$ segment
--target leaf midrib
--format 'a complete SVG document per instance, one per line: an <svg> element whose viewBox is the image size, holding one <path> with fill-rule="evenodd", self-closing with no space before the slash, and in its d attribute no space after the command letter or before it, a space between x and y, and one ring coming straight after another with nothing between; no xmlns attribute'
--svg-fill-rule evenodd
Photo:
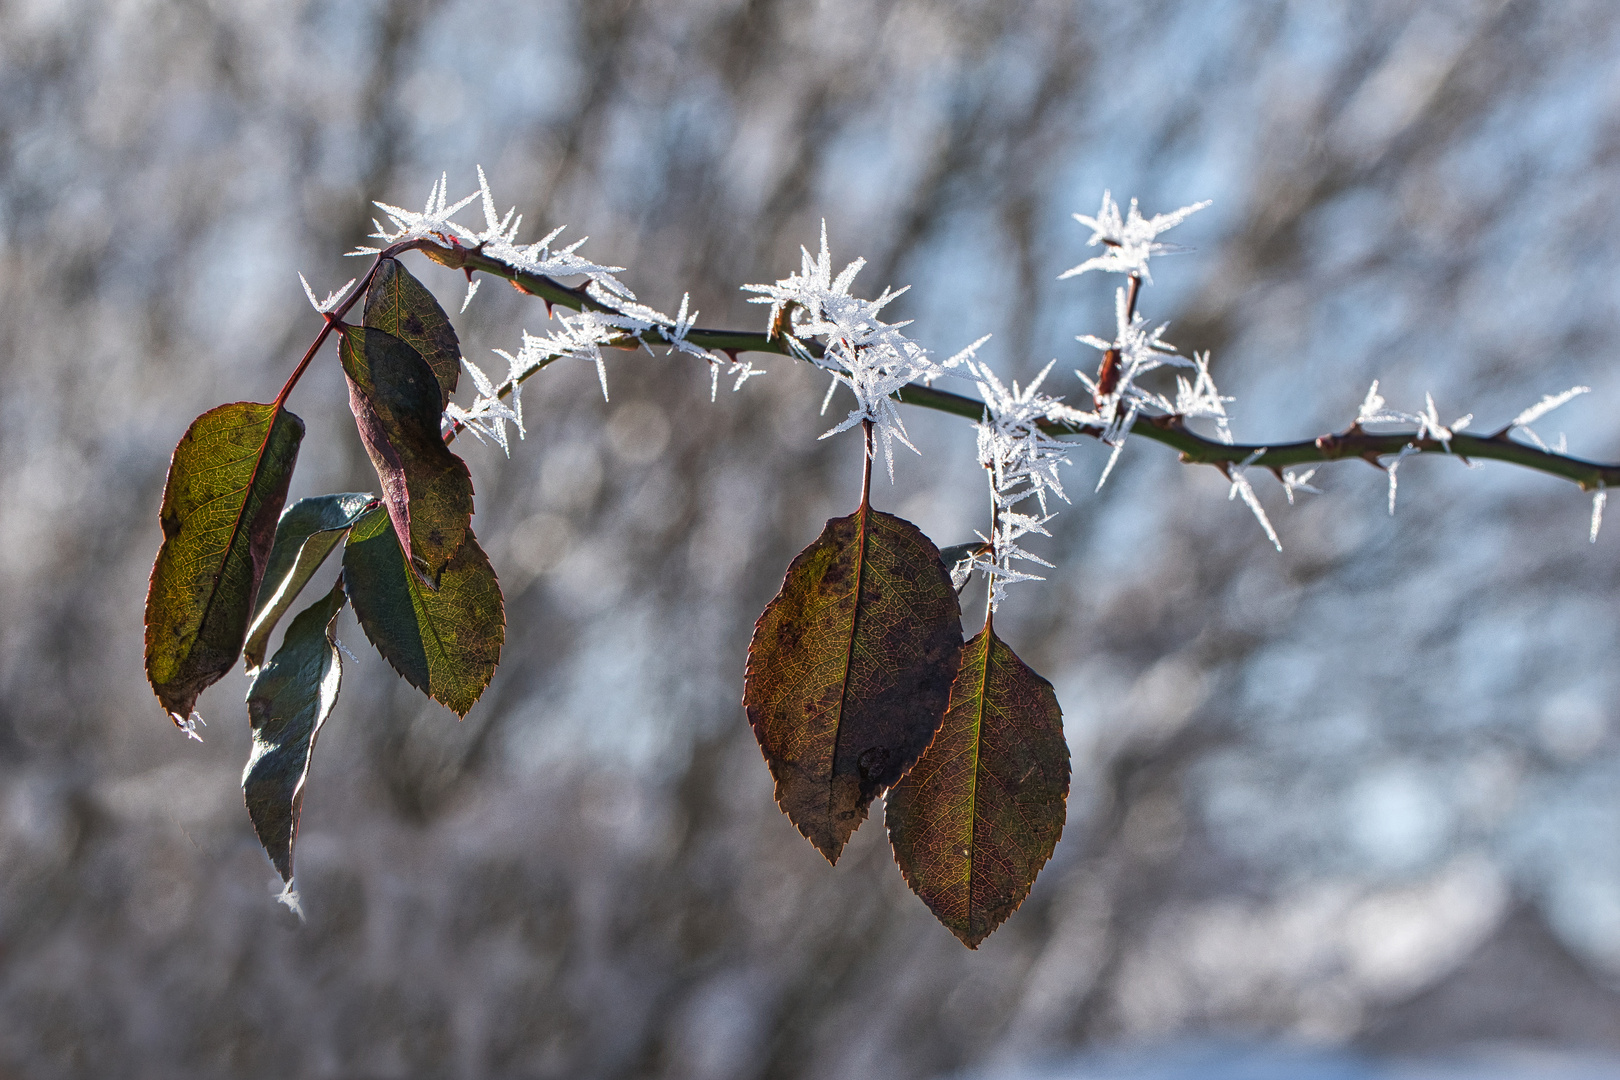
<svg viewBox="0 0 1620 1080"><path fill-rule="evenodd" d="M837 778L836 767L847 703L850 679L860 622L866 565L865 557L870 509L869 503L864 499L859 509L854 596L854 606L846 651L837 722L834 732L830 767L828 771L828 792L829 825L833 825L830 812L835 804L834 787Z"/></svg>
<svg viewBox="0 0 1620 1080"><path fill-rule="evenodd" d="M969 832L965 916L971 923L974 905L974 876L977 866L977 838L979 819L977 792L982 755L982 732L990 662L996 641L993 631L987 623L984 633L986 638L983 660L979 674L980 678L975 699L974 728L972 742L972 767L969 782Z"/></svg>

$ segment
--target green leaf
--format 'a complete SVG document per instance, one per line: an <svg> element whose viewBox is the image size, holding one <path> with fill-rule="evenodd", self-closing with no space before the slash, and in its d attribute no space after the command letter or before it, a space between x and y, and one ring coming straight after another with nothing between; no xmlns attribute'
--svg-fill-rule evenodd
<svg viewBox="0 0 1620 1080"><path fill-rule="evenodd" d="M384 331L402 340L416 350L432 370L440 387L440 409L447 403L457 384L461 362L459 341L447 315L430 292L394 258L380 261L367 293L363 318L364 326Z"/></svg>
<svg viewBox="0 0 1620 1080"><path fill-rule="evenodd" d="M1020 906L1060 837L1065 819L1071 767L1058 702L1050 684L1021 661L988 625L965 646L944 722L924 755L887 796L886 820L895 857L908 883L943 924L973 949Z"/></svg>
<svg viewBox="0 0 1620 1080"><path fill-rule="evenodd" d="M341 577L330 592L293 618L277 652L255 677L247 696L253 746L241 780L247 807L257 836L283 880L290 884L293 877L293 849L299 822L304 785L317 735L337 701L341 677L341 660L331 631L345 600Z"/></svg>
<svg viewBox="0 0 1620 1080"><path fill-rule="evenodd" d="M191 732L190 718L198 694L230 670L242 648L254 600L262 578L304 430L301 419L277 405L241 402L221 406L197 417L174 451L159 515L165 538L152 569L145 611L145 658L147 675L162 704L180 727Z"/></svg>
<svg viewBox="0 0 1620 1080"><path fill-rule="evenodd" d="M339 355L348 379L351 406L363 441L381 482L384 501L402 543L408 543L414 567L431 588L437 585L439 574L462 545L473 511L473 489L466 464L446 447L440 429L441 406L438 385L430 368L414 348L383 330L345 327Z"/></svg>
<svg viewBox="0 0 1620 1080"><path fill-rule="evenodd" d="M498 663L504 636L503 600L494 571L470 529L463 545L444 569L437 591L429 591L407 567L386 513L378 508L361 517L351 531L343 556L344 578L352 606L366 635L388 662L411 684L460 715L465 715L486 688Z"/></svg>
<svg viewBox="0 0 1620 1080"><path fill-rule="evenodd" d="M894 783L918 759L942 720L962 644L958 600L935 546L911 523L864 506L854 515L829 521L820 537L793 560L780 591L758 620L749 653L744 699L749 720L776 781L776 800L800 831L833 863L878 793Z"/></svg>
<svg viewBox="0 0 1620 1080"><path fill-rule="evenodd" d="M263 663L271 633L305 586L360 514L377 502L370 493L346 493L304 498L281 514L243 649L244 662L250 674Z"/></svg>

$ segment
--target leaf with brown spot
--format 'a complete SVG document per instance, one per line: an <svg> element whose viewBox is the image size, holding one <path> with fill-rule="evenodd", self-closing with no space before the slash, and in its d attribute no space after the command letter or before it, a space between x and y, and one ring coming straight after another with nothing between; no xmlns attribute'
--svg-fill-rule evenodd
<svg viewBox="0 0 1620 1080"><path fill-rule="evenodd" d="M833 863L877 794L896 782L925 749L943 717L962 644L958 600L935 546L913 524L863 505L854 515L829 521L820 537L793 560L780 591L758 620L749 652L744 699L749 720L776 781L776 800L800 831Z"/></svg>
<svg viewBox="0 0 1620 1080"><path fill-rule="evenodd" d="M304 430L303 421L277 404L241 402L216 407L195 420L173 452L160 514L164 538L151 573L145 611L145 665L150 684L176 724L189 731L192 709L201 691L227 673L242 650L254 601L262 579Z"/></svg>
<svg viewBox="0 0 1620 1080"><path fill-rule="evenodd" d="M467 465L444 444L440 426L441 409L439 388L432 371L416 349L383 330L345 327L339 354L348 381L351 409L382 486L383 497L402 546L408 545L413 566L430 588L436 587L440 573L460 548L473 512L473 490Z"/></svg>
<svg viewBox="0 0 1620 1080"><path fill-rule="evenodd" d="M461 360L459 341L449 318L430 291L408 272L397 259L382 259L372 277L365 303L363 321L364 327L380 329L400 339L415 349L432 370L440 387L440 408L447 404L458 382Z"/></svg>
<svg viewBox="0 0 1620 1080"><path fill-rule="evenodd" d="M1059 705L1050 683L1026 666L988 625L962 651L961 664L942 727L918 762L888 795L885 816L895 857L907 882L944 925L973 949L1018 908L1054 849L1064 825L1070 776L1069 751L1063 732Z"/></svg>

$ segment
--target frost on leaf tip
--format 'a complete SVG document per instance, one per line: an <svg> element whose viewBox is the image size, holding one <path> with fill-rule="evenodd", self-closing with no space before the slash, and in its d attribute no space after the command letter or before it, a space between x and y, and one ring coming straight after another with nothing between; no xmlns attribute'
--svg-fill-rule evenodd
<svg viewBox="0 0 1620 1080"><path fill-rule="evenodd" d="M285 884L276 897L277 902L287 907L298 919L301 924L306 921L305 913L302 908L300 895L295 886L295 879L289 879Z"/></svg>
<svg viewBox="0 0 1620 1080"><path fill-rule="evenodd" d="M189 738L195 741L202 742L202 738L197 731L198 726L207 727L206 721L196 710L192 710L188 717L182 717L177 713L170 713L170 717L179 729Z"/></svg>

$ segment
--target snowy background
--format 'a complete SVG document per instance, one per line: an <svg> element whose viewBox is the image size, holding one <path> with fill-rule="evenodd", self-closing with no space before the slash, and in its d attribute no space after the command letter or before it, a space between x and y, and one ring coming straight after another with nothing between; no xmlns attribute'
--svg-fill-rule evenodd
<svg viewBox="0 0 1620 1080"><path fill-rule="evenodd" d="M1569 483L1500 466L1409 459L1391 519L1383 474L1353 461L1322 471L1301 506L1255 475L1285 550L1279 556L1218 474L1133 443L1099 495L1104 447L1079 447L1053 540L1029 544L1059 569L1010 593L996 628L1057 687L1076 764L1067 832L1027 904L976 953L964 950L902 885L875 820L830 869L780 814L738 701L747 637L791 556L859 495L858 435L818 442L823 377L787 360L712 406L699 363L616 357L605 404L589 364L556 364L524 393L529 436L511 456L469 444L481 535L503 579L510 623L502 670L464 723L395 680L346 614L338 631L359 656L316 752L297 863L309 924L282 910L237 790L248 741L238 675L204 694L205 744L177 735L142 678L140 616L167 456L193 416L218 402L272 397L318 326L295 275L324 292L351 277L377 199L415 207L445 169L454 195L475 190L477 163L534 239L558 224L666 312L689 290L703 325L760 326L737 286L785 276L825 217L836 262L866 256L860 287L914 286L886 312L941 355L993 332L982 356L1021 379L1058 357L1048 391L1073 395L1096 354L1073 337L1112 328L1111 281L1056 276L1092 253L1070 212L1094 213L1105 187L1153 212L1215 200L1169 237L1197 251L1158 261L1140 306L1185 351L1209 349L1240 441L1296 440L1348 425L1374 377L1393 406L1499 427L1546 392L1593 387L1538 427L1582 457L1620 460L1620 11L1607 0L1407 2L501 0L455 3L0 0L0 1076L929 1078L1597 1077L1620 1067L1620 585L1620 529L1587 543L1589 501ZM920 460L903 451L876 499L948 545L983 527L983 483L963 421L911 414ZM293 496L374 486L328 351L290 402L310 425ZM465 353L481 363L546 324L542 305L489 282L459 322ZM454 310L463 284L431 266L418 271Z"/></svg>

